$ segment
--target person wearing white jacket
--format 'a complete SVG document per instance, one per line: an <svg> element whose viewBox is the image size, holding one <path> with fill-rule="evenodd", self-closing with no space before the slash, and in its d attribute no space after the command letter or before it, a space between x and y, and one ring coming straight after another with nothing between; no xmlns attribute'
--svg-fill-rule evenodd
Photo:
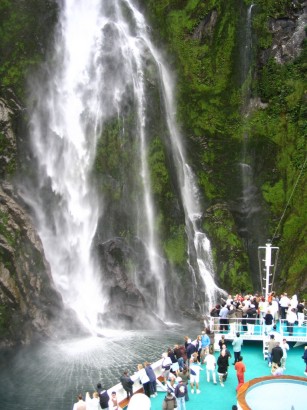
<svg viewBox="0 0 307 410"><path fill-rule="evenodd" d="M289 334L289 336L292 336L293 334L293 329L294 325L297 320L297 315L294 308L290 308L292 309L288 309L287 316L286 315L287 325L287 330Z"/></svg>
<svg viewBox="0 0 307 410"><path fill-rule="evenodd" d="M89 392L86 393L86 401L85 399L86 405L86 410L101 410L99 396L98 392L95 391L93 394L93 398L91 398Z"/></svg>
<svg viewBox="0 0 307 410"><path fill-rule="evenodd" d="M216 359L214 355L210 353L207 355L206 356L204 361L206 365L207 382L210 382L210 375L212 375L213 383L216 384L217 384L216 377Z"/></svg>
<svg viewBox="0 0 307 410"><path fill-rule="evenodd" d="M281 366L283 370L286 370L286 366L287 352L289 350L289 346L286 340L287 339L283 339L281 346L281 347L283 351L283 357L281 359Z"/></svg>

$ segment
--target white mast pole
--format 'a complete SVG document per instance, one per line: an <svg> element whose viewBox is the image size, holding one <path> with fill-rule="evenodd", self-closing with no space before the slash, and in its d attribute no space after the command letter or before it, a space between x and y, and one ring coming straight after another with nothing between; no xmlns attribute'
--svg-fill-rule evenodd
<svg viewBox="0 0 307 410"><path fill-rule="evenodd" d="M266 246L265 262L266 270L266 277L265 296L265 300L268 301L268 299L270 288L269 290L270 282L270 267L272 266L271 263L271 243L267 243Z"/></svg>

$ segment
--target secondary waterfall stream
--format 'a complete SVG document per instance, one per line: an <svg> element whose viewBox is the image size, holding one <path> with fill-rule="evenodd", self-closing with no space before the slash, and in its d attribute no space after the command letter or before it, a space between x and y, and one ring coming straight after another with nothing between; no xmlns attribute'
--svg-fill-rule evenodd
<svg viewBox="0 0 307 410"><path fill-rule="evenodd" d="M38 164L36 176L24 192L24 197L34 210L38 229L56 286L63 296L64 302L74 309L82 322L88 329L95 331L97 324L97 315L103 312L109 296L103 286L103 274L99 270L93 244L98 225L102 226L100 235L106 240L119 233L108 225L112 218L106 205L112 196L116 196L116 184L108 174L101 184L110 184L113 188L108 195L99 191L99 185L92 174L97 152L97 145L112 122L119 124L116 135L122 154L133 152L133 156L126 162L133 165L134 180L128 179L129 169L120 171L123 176L122 190L138 198L131 203L123 201L121 206L129 216L129 229L144 245L149 263L150 293L143 286L144 278L134 271L134 284L146 295L156 315L163 320L167 320L165 287L167 280L165 262L157 233L157 215L152 192L152 185L148 160L148 147L150 135L149 114L152 109L148 94L154 80L153 87L160 87L162 122L166 125L178 185L180 189L188 240L188 253L192 286L199 287L204 297L200 307L201 312L206 312L215 301L218 292L223 292L215 284L209 241L198 225L201 217L200 199L193 171L187 162L175 118L174 84L171 76L160 54L150 40L148 26L143 16L129 0L100 1L96 0L65 0L62 5L53 53L37 77L30 79L31 91L30 100L33 107L31 118L31 135L33 155Z"/></svg>

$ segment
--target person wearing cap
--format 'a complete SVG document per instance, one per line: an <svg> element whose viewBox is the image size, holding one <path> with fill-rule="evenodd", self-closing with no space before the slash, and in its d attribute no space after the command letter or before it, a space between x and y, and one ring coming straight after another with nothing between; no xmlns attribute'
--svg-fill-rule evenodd
<svg viewBox="0 0 307 410"><path fill-rule="evenodd" d="M175 397L174 396L171 391L168 391L163 401L162 408L164 410L172 410L176 408L177 408L177 401Z"/></svg>
<svg viewBox="0 0 307 410"><path fill-rule="evenodd" d="M175 389L175 394L174 392L177 402L178 410L186 410L185 399L185 398L187 391L187 387L183 382L183 381L180 377L176 377L178 378L176 379L178 383Z"/></svg>

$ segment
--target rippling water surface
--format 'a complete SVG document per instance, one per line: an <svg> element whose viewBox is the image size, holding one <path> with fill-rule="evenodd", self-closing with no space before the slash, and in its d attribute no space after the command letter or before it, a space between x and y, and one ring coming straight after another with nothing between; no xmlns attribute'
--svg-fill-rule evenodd
<svg viewBox="0 0 307 410"><path fill-rule="evenodd" d="M128 369L133 373L136 369L136 365L147 360L154 362L161 357L161 353L168 347L183 341L184 335L188 334L191 338L195 338L199 332L200 326L185 328L174 326L172 330L160 331L108 331L104 337L92 337L59 342L47 342L43 344L13 350L0 353L0 410L64 410L71 409L77 393L89 391L93 391L99 380L107 389L118 382L123 370Z"/></svg>

